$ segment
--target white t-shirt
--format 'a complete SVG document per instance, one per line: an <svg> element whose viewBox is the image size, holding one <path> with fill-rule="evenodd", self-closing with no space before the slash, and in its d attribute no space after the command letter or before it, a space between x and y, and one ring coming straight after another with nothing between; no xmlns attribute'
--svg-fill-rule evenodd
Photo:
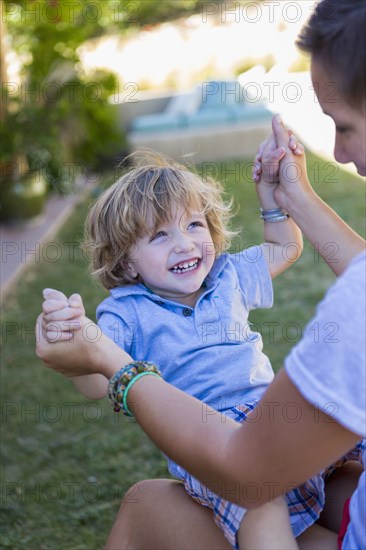
<svg viewBox="0 0 366 550"><path fill-rule="evenodd" d="M329 290L317 309L316 315L306 328L303 338L290 354L285 362L286 372L304 398L329 415L349 430L359 435L360 439L366 437L366 349L365 345L366 323L366 253L362 253L353 260L348 268ZM365 470L361 475L357 489L351 498L350 509L351 520L342 547L348 550L366 549L366 475ZM366 470L366 455L362 459Z"/></svg>

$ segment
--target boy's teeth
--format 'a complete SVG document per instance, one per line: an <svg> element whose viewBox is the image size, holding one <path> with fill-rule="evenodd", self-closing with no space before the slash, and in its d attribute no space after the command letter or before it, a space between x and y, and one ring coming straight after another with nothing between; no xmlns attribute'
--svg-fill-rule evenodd
<svg viewBox="0 0 366 550"><path fill-rule="evenodd" d="M198 259L196 259L196 260L188 262L182 262L181 264L177 264L177 265L170 269L173 272L182 272L187 270L191 270L197 267L198 263Z"/></svg>

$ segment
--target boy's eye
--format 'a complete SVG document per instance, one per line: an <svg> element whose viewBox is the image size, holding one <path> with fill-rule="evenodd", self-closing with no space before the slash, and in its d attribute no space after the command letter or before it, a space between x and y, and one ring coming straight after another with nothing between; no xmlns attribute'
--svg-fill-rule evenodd
<svg viewBox="0 0 366 550"><path fill-rule="evenodd" d="M336 131L341 134L342 134L346 133L348 129L345 127L336 127Z"/></svg>
<svg viewBox="0 0 366 550"><path fill-rule="evenodd" d="M158 232L151 236L149 240L149 242L151 242L156 239L167 235L168 234L164 231L158 231Z"/></svg>
<svg viewBox="0 0 366 550"><path fill-rule="evenodd" d="M204 223L201 221L194 221L189 224L189 227L204 227Z"/></svg>

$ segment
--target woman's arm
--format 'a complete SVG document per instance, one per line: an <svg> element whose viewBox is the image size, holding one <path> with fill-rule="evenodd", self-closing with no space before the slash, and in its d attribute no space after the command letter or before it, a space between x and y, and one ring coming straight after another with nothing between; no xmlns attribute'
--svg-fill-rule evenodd
<svg viewBox="0 0 366 550"><path fill-rule="evenodd" d="M249 416L247 421L240 425L166 383L153 377L146 376L139 380L128 393L128 404L143 429L161 450L205 484L225 498L248 508L256 507L297 486L324 468L356 444L360 436L350 432L326 414L311 405L302 397L283 369L276 377L258 406Z"/></svg>
<svg viewBox="0 0 366 550"><path fill-rule="evenodd" d="M136 381L128 393L128 405L143 429L161 450L217 493L248 508L256 507L298 485L314 474L318 472L355 445L360 436L344 428L327 415L312 406L302 397L285 372L281 371L266 392L258 406L244 424L240 425L160 379L152 376L145 376ZM73 340L68 342L49 343L42 331L38 329L37 354L48 367L69 377L94 374L101 374L108 379L133 359L108 338L95 326L101 336L91 342L84 339L80 330L75 332ZM88 318L82 318L82 326L92 324ZM38 319L38 327L42 322L41 315Z"/></svg>
<svg viewBox="0 0 366 550"><path fill-rule="evenodd" d="M301 231L292 219L288 218L283 221L272 222L263 220L264 226L264 241L261 247L263 255L266 260L272 279L285 270L300 257L303 247L303 241ZM267 211L275 209L279 209L279 205L276 201L274 194L279 181L279 170L281 160L285 154L284 148L278 148L272 134L261 146L261 173L259 179L256 183L256 189L261 209ZM292 155L297 155L302 157L301 161L305 165L304 153L302 145L298 144L294 135L288 133L287 138L287 143L288 149Z"/></svg>

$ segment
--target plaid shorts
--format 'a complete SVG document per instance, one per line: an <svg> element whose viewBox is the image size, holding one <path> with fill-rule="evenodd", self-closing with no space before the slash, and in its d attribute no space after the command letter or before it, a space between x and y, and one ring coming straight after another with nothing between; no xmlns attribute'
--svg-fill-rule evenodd
<svg viewBox="0 0 366 550"><path fill-rule="evenodd" d="M362 461L362 455L366 448L365 439L348 454L320 474L310 479L301 486L291 490L284 496L288 506L290 522L294 536L297 537L316 521L318 520L324 506L325 499L324 480L348 460L357 460ZM226 500L215 493L215 484L205 486L179 466L172 462L174 475L180 478L188 494L196 501L202 505L212 509L215 523L221 528L225 537L234 549L238 550L237 534L241 523L246 512L246 509ZM256 405L246 405L242 407L233 407L221 412L239 423L245 421L249 412L254 409ZM227 494L239 491L239 487L226 488Z"/></svg>

